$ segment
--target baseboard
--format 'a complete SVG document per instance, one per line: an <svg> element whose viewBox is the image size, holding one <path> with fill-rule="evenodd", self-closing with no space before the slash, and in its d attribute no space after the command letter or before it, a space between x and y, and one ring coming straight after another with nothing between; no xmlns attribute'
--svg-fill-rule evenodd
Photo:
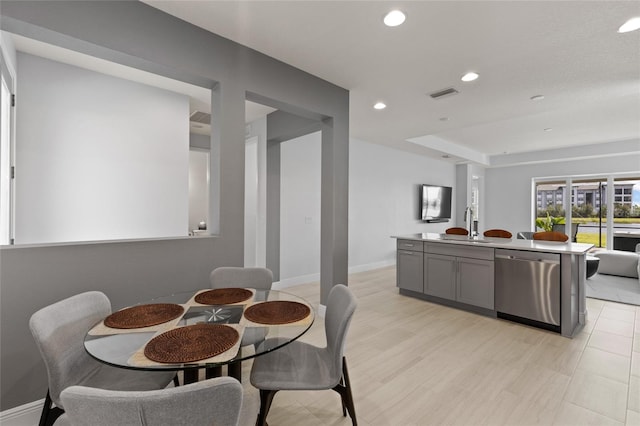
<svg viewBox="0 0 640 426"><path fill-rule="evenodd" d="M320 281L320 274L318 273L313 274L298 276L284 279L273 283L272 288L276 290L285 289L285 288ZM377 262L354 266L348 268L348 272L349 274L369 271L389 266L395 265L396 261L395 258Z"/></svg>
<svg viewBox="0 0 640 426"><path fill-rule="evenodd" d="M348 274L370 271L368 270L373 270L378 269L396 264L396 259L392 258L387 260L366 264L354 266L348 268Z"/></svg>
<svg viewBox="0 0 640 426"><path fill-rule="evenodd" d="M320 273L312 274L289 278L272 283L272 288L275 290L279 290L298 285L311 283L320 281ZM349 274L369 271L393 265L395 265L396 261L395 258L379 262L349 267L348 272ZM318 307L318 316L324 318L326 310L326 306L321 304Z"/></svg>
<svg viewBox="0 0 640 426"><path fill-rule="evenodd" d="M321 304L319 304L318 309L318 316L322 318L326 317L325 316L326 310L326 306Z"/></svg>
<svg viewBox="0 0 640 426"><path fill-rule="evenodd" d="M315 273L317 274L312 274L283 279L272 284L272 288L275 290L278 290L293 286L315 282L320 282L320 273Z"/></svg>
<svg viewBox="0 0 640 426"><path fill-rule="evenodd" d="M0 424L3 426L36 426L39 422L44 402L44 399L36 401L32 402L16 407L0 412Z"/></svg>

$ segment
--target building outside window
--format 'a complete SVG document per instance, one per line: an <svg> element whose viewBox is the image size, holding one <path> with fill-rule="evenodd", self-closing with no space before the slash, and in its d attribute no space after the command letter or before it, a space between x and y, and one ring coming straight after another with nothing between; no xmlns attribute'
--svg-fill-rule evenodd
<svg viewBox="0 0 640 426"><path fill-rule="evenodd" d="M607 233L607 221L612 219L614 233L640 233L640 176L636 178L615 178L613 188L608 188L608 178L582 180L578 179L573 180L570 194L571 216L572 223L579 223L577 242L591 243L599 247L606 247ZM563 204L566 182L540 182L536 186L537 218L551 217L564 218L566 213ZM611 215L607 210L608 193L613 196L613 211Z"/></svg>

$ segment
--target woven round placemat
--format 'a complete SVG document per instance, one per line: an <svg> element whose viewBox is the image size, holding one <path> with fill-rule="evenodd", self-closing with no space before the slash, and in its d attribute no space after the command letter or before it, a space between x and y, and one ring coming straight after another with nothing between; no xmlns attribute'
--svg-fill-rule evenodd
<svg viewBox="0 0 640 426"><path fill-rule="evenodd" d="M159 303L157 304L148 304L135 306L118 311L108 316L104 321L104 325L111 328L124 329L128 329L152 326L164 323L179 317L184 312L184 308L180 305L176 304Z"/></svg>
<svg viewBox="0 0 640 426"><path fill-rule="evenodd" d="M245 310L244 315L247 319L255 323L275 325L292 323L306 318L310 313L310 308L306 305L298 302L290 301L268 301L253 305Z"/></svg>
<svg viewBox="0 0 640 426"><path fill-rule="evenodd" d="M196 295L195 300L197 303L209 305L217 305L238 303L250 299L253 294L251 291L243 288L221 288L217 289L209 290Z"/></svg>
<svg viewBox="0 0 640 426"><path fill-rule="evenodd" d="M155 337L148 342L144 349L144 355L150 360L162 363L189 363L216 356L230 349L239 339L239 334L237 330L229 326L217 324L196 324L170 330Z"/></svg>

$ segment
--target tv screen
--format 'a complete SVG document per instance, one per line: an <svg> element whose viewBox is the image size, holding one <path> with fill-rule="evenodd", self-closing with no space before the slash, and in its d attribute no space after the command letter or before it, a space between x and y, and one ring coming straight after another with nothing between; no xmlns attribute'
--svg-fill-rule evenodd
<svg viewBox="0 0 640 426"><path fill-rule="evenodd" d="M451 211L452 191L452 187L431 185L424 184L421 188L421 219L424 221L431 221L442 220L451 218Z"/></svg>

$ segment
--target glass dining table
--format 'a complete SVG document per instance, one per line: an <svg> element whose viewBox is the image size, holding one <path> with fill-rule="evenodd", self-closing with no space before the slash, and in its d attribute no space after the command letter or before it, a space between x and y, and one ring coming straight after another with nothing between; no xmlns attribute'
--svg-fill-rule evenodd
<svg viewBox="0 0 640 426"><path fill-rule="evenodd" d="M229 375L241 381L241 361L256 357L278 349L297 339L309 330L315 319L314 308L301 297L280 290L229 289L205 289L178 293L161 297L115 312L97 324L86 334L84 342L85 349L93 358L115 367L151 371L183 371L185 384L197 381L200 369L205 369L207 378L220 375L222 366L227 365ZM278 338L278 346L261 345L265 338ZM243 290L243 297L219 297L226 290L227 296L231 293L236 296ZM167 321L166 311L174 312Z"/></svg>

